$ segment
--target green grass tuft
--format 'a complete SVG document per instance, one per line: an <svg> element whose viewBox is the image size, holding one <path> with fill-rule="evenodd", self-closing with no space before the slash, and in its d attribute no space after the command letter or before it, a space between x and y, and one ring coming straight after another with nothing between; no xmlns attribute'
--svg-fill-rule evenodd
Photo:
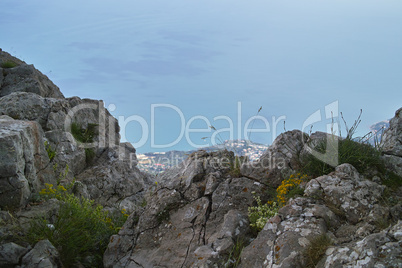
<svg viewBox="0 0 402 268"><path fill-rule="evenodd" d="M97 124L93 124L89 123L86 129L82 127L77 123L73 122L71 125L71 132L74 138L78 141L84 143L92 143L97 134L96 130Z"/></svg>
<svg viewBox="0 0 402 268"><path fill-rule="evenodd" d="M316 267L316 266L328 248L332 243L331 239L325 234L318 236L312 240L310 244L305 250L302 254L306 262L306 266L304 266L310 268Z"/></svg>
<svg viewBox="0 0 402 268"><path fill-rule="evenodd" d="M19 65L13 61L9 60L6 61L2 63L1 62L1 67L4 68L13 68Z"/></svg>
<svg viewBox="0 0 402 268"><path fill-rule="evenodd" d="M384 164L381 158L381 153L369 144L363 143L348 139L339 140L338 147L338 158L339 164L348 163L352 165L362 174L367 174L368 171L375 169L380 170L384 170ZM301 161L304 165L300 171L314 177L320 176L333 172L335 168L321 161L314 156L310 154L301 159ZM326 142L324 141L317 145L314 149L320 153L325 153L326 149Z"/></svg>
<svg viewBox="0 0 402 268"><path fill-rule="evenodd" d="M50 161L52 161L56 155L56 150L53 150L50 145L46 140L44 144L44 145L48 155Z"/></svg>
<svg viewBox="0 0 402 268"><path fill-rule="evenodd" d="M241 256L242 251L245 246L244 240L238 238L235 243L230 252L227 260L224 262L223 267L228 268L237 268L241 261L240 255Z"/></svg>

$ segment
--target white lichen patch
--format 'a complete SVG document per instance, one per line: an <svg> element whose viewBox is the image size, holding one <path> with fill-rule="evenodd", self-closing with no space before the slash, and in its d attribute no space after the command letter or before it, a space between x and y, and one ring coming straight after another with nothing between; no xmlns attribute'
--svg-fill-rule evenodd
<svg viewBox="0 0 402 268"><path fill-rule="evenodd" d="M300 246L305 247L309 245L310 244L309 240L304 237L302 237L298 239L298 242Z"/></svg>

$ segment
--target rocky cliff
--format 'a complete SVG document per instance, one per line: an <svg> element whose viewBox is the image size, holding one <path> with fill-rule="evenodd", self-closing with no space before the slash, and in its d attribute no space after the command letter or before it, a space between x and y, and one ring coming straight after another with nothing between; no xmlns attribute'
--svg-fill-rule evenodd
<svg viewBox="0 0 402 268"><path fill-rule="evenodd" d="M136 167L135 149L129 143L120 143L118 122L106 110L102 101L78 98L80 97L65 98L58 88L44 75L34 67L0 50L0 210L2 243L6 242L0 251L0 266L14 267L11 264L22 264L22 267L44 267L42 266L25 266L21 253L30 254L34 249L18 246L14 243L16 238L11 229L20 224L26 230L30 219L45 215L49 216L54 208L49 202L38 203L39 193L47 184L56 185L65 185L73 183L77 194L94 200L110 211L119 211L123 209L128 212L135 212L147 187L148 177ZM91 130L93 135L90 142L82 141L71 128L72 124L78 127L78 136ZM40 245L48 247L50 243L44 243Z"/></svg>
<svg viewBox="0 0 402 268"><path fill-rule="evenodd" d="M401 108L397 111L384 135L381 156L367 169L344 162L319 175L302 174L310 164L308 156L312 148L332 137L324 133L307 134L296 130L281 134L258 160L250 163L228 151L211 152L196 151L177 167L168 170L155 178L140 172L136 166L135 148L126 143L120 143L117 120L105 109L102 101L77 98L65 98L57 87L34 67L0 50L0 267L62 267L67 265L63 245L54 245L48 239L36 239L40 242L27 242L33 221L40 217L48 223L45 227L52 231L60 216L60 204L66 201L55 199L41 199L41 193L51 185L70 186L73 193L84 200L91 199L111 213L123 211L129 215L123 226L115 235L111 236L102 260L94 260L94 256L88 255L80 261L72 262L74 267L94 267L93 263L103 263L105 267L402 267L402 196L401 191L402 157ZM251 225L250 208L258 209L262 225L257 229ZM268 208L275 211L267 217L263 212ZM363 158L352 163L366 162ZM370 153L375 151L363 146ZM291 196L291 190L298 190Z"/></svg>

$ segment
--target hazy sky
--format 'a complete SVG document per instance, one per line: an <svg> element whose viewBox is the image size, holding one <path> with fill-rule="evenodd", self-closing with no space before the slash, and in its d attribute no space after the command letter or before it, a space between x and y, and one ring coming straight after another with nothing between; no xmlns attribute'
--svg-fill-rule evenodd
<svg viewBox="0 0 402 268"><path fill-rule="evenodd" d="M247 119L256 114L259 108L263 107L259 114L269 123L270 131L251 134L251 140L263 143L272 143L272 137L283 131L283 119L274 131L274 120L286 117L286 130L301 129L310 115L320 110L323 121L314 125L313 130L323 130L330 121L324 112L326 106L336 101L350 126L363 108L360 134L364 134L373 123L393 117L395 111L402 106L402 1L341 0L333 1L212 0L114 1L97 0L85 1L3 0L0 15L0 48L34 65L58 85L66 97L76 96L104 100L106 107L114 108L112 114L120 119L125 130L122 137L138 146L138 152L190 149L191 144L207 144L213 132L206 132L209 123L221 131L222 140L229 138L229 131L223 131L231 126L228 118L233 121L233 138L239 138L238 131L244 129ZM156 148L150 143L153 136L156 145L167 145L179 138L180 142L167 148ZM192 133L186 138L185 129L203 128L205 133ZM263 120L259 119L250 124L256 129L264 127ZM188 127L182 129L180 113ZM152 125L152 106L155 115ZM150 132L144 132L144 125Z"/></svg>

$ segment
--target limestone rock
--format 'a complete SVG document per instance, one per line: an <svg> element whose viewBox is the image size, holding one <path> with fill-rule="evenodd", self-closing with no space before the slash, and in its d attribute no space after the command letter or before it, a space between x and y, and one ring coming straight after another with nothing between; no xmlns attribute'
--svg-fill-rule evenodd
<svg viewBox="0 0 402 268"><path fill-rule="evenodd" d="M310 199L302 198L295 198L279 211L279 215L270 219L259 234L256 239L243 249L241 256L241 267L303 267L303 259L301 254L307 247L312 239L327 232L328 228L326 222L330 221L334 223L340 222L335 214L326 207Z"/></svg>
<svg viewBox="0 0 402 268"><path fill-rule="evenodd" d="M401 235L402 231L402 222L400 221L392 227L378 233L371 234L360 240L344 246L332 247L327 250L325 255L323 266L328 267L400 267L402 262L402 239Z"/></svg>
<svg viewBox="0 0 402 268"><path fill-rule="evenodd" d="M47 240L40 240L34 247L34 248L25 255L22 260L21 268L40 268L44 267L49 268L59 268L63 267L60 260L59 253L55 247Z"/></svg>
<svg viewBox="0 0 402 268"><path fill-rule="evenodd" d="M25 62L13 56L5 51L3 51L0 47L0 64L5 63L3 62L11 61L19 65L24 63Z"/></svg>
<svg viewBox="0 0 402 268"><path fill-rule="evenodd" d="M3 267L12 267L20 263L21 257L25 255L29 250L29 248L22 247L16 244L11 242L12 243L8 243L0 245L0 266Z"/></svg>
<svg viewBox="0 0 402 268"><path fill-rule="evenodd" d="M51 199L41 204L29 207L16 213L16 218L17 216L19 227L27 233L30 227L30 222L39 218L44 218L50 222L54 222L58 214L59 206L61 202L55 199Z"/></svg>
<svg viewBox="0 0 402 268"><path fill-rule="evenodd" d="M15 119L21 120L36 121L41 125L43 129L46 129L46 125L52 104L52 99L44 98L34 93L22 92L14 92L0 98L0 114L7 115Z"/></svg>
<svg viewBox="0 0 402 268"><path fill-rule="evenodd" d="M131 160L134 162L130 162L130 158L126 159L119 158L123 152L127 147L123 145L121 146L112 148L108 148L96 159L95 163L76 176L77 181L78 181L85 185L85 190L89 195L91 199L95 199L100 204L106 207L124 208L131 213L141 201L142 203L142 196L148 184L148 178L136 166L136 159L134 156Z"/></svg>
<svg viewBox="0 0 402 268"><path fill-rule="evenodd" d="M14 57L12 61L18 64L13 68L2 68L2 80L0 84L0 98L14 92L31 92L39 95L45 97L60 98L64 98L63 94L61 93L59 88L50 81L48 77L44 75L33 66L20 61L16 61ZM4 63L6 58L4 53L0 51L0 61Z"/></svg>
<svg viewBox="0 0 402 268"><path fill-rule="evenodd" d="M104 255L104 267L158 267L158 265L168 267L222 267L223 256L227 256L238 238L248 240L251 236L247 214L247 208L253 204L253 191L260 195L264 188L260 183L244 177L234 178L228 176L230 170L226 165L227 159L234 156L226 152L207 153L204 151L197 151L177 167L167 171L157 178L158 183L149 189L146 208L137 221L130 217L118 235L112 237L109 245ZM211 184L211 177L215 178Z"/></svg>
<svg viewBox="0 0 402 268"><path fill-rule="evenodd" d="M282 180L294 172L299 166L299 155L308 139L308 135L298 130L293 130L281 134L276 138L274 142L260 158L259 160L242 166L241 173L250 176L270 185L275 188L279 186Z"/></svg>
<svg viewBox="0 0 402 268"><path fill-rule="evenodd" d="M305 187L305 195L310 197L323 198L325 202L338 209L343 213L344 213L349 222L356 224L367 216L373 208L374 204L378 203L381 198L382 193L385 187L374 182L364 179L357 171L354 167L349 164L342 164L336 168L333 174L326 175L310 180Z"/></svg>
<svg viewBox="0 0 402 268"><path fill-rule="evenodd" d="M87 128L89 124L97 125L98 134L95 140L97 145L102 148L119 144L119 128L117 120L105 109L102 101L87 99L82 99L75 97L65 99L45 98L33 93L21 92L14 92L4 97L0 98L0 115L7 115L15 119L22 120L37 121L45 131L58 130L65 132L71 132L70 127L72 123L76 123L82 127Z"/></svg>
<svg viewBox="0 0 402 268"><path fill-rule="evenodd" d="M395 112L395 117L390 120L390 124L388 129L386 129L383 135L382 141L381 145L383 150L383 155L382 157L387 168L391 170L398 175L402 177L402 107Z"/></svg>
<svg viewBox="0 0 402 268"><path fill-rule="evenodd" d="M66 132L62 130L52 130L46 132L45 135L48 141L50 148L55 151L55 155L53 161L55 163L57 163L56 170L56 176L61 174L65 174L66 168L68 166L67 172L67 177L70 179L78 175L85 169L86 165L86 156L85 149L79 146L70 132Z"/></svg>
<svg viewBox="0 0 402 268"><path fill-rule="evenodd" d="M385 131L382 138L382 142L383 152L386 154L402 157L402 107L395 112L395 117L391 119L389 124L389 128L385 130Z"/></svg>
<svg viewBox="0 0 402 268"><path fill-rule="evenodd" d="M53 170L49 164L49 159L44 147L43 133L41 127L36 122L12 120L2 120L0 126L0 208L17 208L26 205L31 193L39 192L41 188L44 188L44 183L55 183L55 178Z"/></svg>

